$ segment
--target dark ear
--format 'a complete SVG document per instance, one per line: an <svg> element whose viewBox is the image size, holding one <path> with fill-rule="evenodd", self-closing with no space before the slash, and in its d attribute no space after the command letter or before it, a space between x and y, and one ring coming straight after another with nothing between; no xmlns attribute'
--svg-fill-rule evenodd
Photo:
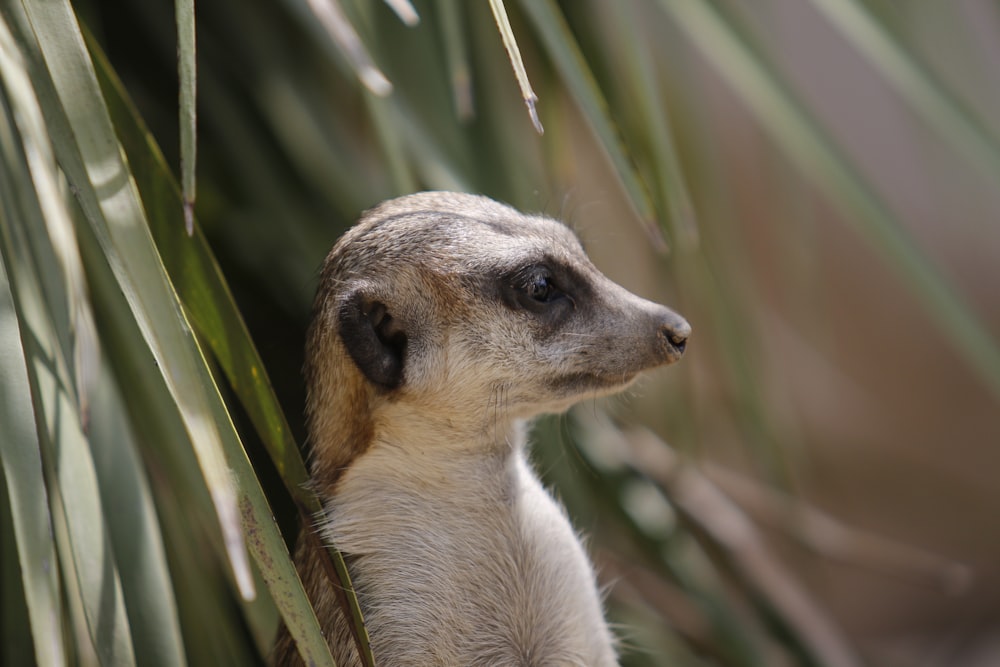
<svg viewBox="0 0 1000 667"><path fill-rule="evenodd" d="M385 389L394 389L402 383L404 357L407 337L399 322L388 311L384 304L356 290L341 305L338 315L338 327L340 336L349 354L361 372L374 384Z"/></svg>

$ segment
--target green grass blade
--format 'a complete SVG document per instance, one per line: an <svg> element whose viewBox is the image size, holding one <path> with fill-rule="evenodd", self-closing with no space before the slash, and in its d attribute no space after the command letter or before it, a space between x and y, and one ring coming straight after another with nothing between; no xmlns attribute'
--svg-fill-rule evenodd
<svg viewBox="0 0 1000 667"><path fill-rule="evenodd" d="M4 554L5 558L0 558L0 620L0 664L38 664L35 657L34 636L32 630L32 621L25 592L25 582L22 577L24 573L19 562L18 539L13 520L4 470L0 465L0 554Z"/></svg>
<svg viewBox="0 0 1000 667"><path fill-rule="evenodd" d="M224 145L228 164L227 168L252 196L254 203L245 211L231 213L220 232L230 237L253 238L243 261L277 277L266 285L299 286L309 284L323 256L322 244L317 237L329 240L329 235L320 236L315 229L303 224L288 227L274 224L275 220L288 219L299 222L310 220L315 214L274 170L273 154L260 150L256 126L238 91L228 90L224 81L212 75L211 71L203 67L200 76L206 84L201 93L204 103L201 119L204 126L212 121L217 141ZM349 197L356 211L378 198L372 193L375 184L359 179L350 187L332 196ZM283 298L292 302L291 309L309 309L311 302L303 290L289 292L282 288ZM310 163L304 181L326 177L335 181L339 175L336 171L324 170L322 164ZM274 124L280 124L280 118L274 118Z"/></svg>
<svg viewBox="0 0 1000 667"><path fill-rule="evenodd" d="M59 176L44 126L44 121L26 74L9 57L13 36L3 29L3 76L7 89L17 96L12 102L25 148L23 165L7 164L12 178L23 173L19 200L22 204L22 215L7 217L20 223L19 237L25 241L25 249L39 269L34 278L53 321L53 332L59 339L62 359L76 358L77 362L66 366L77 374L75 386L80 387L79 375L96 373L98 358L96 350L84 352L70 339L80 339L83 329L90 345L96 346L96 333L85 292L86 285L70 214L58 186ZM183 665L184 657L170 582L144 472L136 457L133 440L117 428L112 434L101 429L110 419L120 421L123 409L118 405L97 411L97 428L88 437L103 508L107 508L106 521L128 611L133 641L141 636L140 652L149 656L148 664ZM77 400L82 425L90 416L89 401ZM91 394L96 378L88 378L86 392ZM91 356L86 362L79 361L84 354ZM90 324L81 329L80 321Z"/></svg>
<svg viewBox="0 0 1000 667"><path fill-rule="evenodd" d="M436 190L475 191L475 186L468 174L462 171L460 162L447 155L440 144L425 126L415 119L413 114L409 114L398 108L392 109L393 122L400 127L409 152L420 157L414 166L420 182L430 189Z"/></svg>
<svg viewBox="0 0 1000 667"><path fill-rule="evenodd" d="M166 485L172 495L185 488L184 495L196 495L192 485L202 481L197 460L190 450L185 453L180 446L188 436L165 383L149 382L148 371L153 358L133 317L131 307L119 290L117 279L104 257L104 249L93 232L80 241L95 297L101 305L99 311L102 334L117 351L123 386L133 387L130 408L150 430L144 436L155 443L156 455L170 479ZM217 392L206 406L205 418L218 426L226 471L233 478L242 530L247 537L249 552L258 564L279 607L306 612L297 620L300 625L314 624L313 641L306 642L308 659L318 665L333 665L332 660L296 575L283 541L224 405ZM184 552L176 556L199 570L205 566L197 555L191 557L187 545L174 545L174 550ZM212 506L211 498L182 498L173 501L207 509ZM199 516L198 509L188 512L181 525L173 527L187 537L191 530L190 515ZM172 184L169 211L179 216L179 194ZM180 226L173 223L172 230L188 244L192 243ZM254 615L252 608L243 611L248 618ZM162 210L162 202L150 201ZM204 366L199 370L207 376L208 370ZM209 617L206 622L217 623L217 619ZM220 546L224 558L225 548Z"/></svg>
<svg viewBox="0 0 1000 667"><path fill-rule="evenodd" d="M634 3L623 3L621 9L610 13L622 17L621 34L626 36L622 41L628 63L621 74L629 87L628 99L637 106L645 141L652 155L652 171L657 177L654 184L659 196L661 209L667 211L672 238L689 248L698 244L698 232L694 208L670 126L669 115L663 103L661 86L657 76L648 39L644 39L642 19Z"/></svg>
<svg viewBox="0 0 1000 667"><path fill-rule="evenodd" d="M191 239L177 233L176 203L182 195L170 175L166 160L98 46L88 38L99 82L138 188L146 207L150 230L166 269L193 323L211 350L265 445L289 492L301 503L308 503L313 496L304 487L308 476L290 429L276 398L260 358L204 236L197 231Z"/></svg>
<svg viewBox="0 0 1000 667"><path fill-rule="evenodd" d="M451 81L453 101L456 116L460 121L465 122L472 118L475 112L473 99L471 73L467 43L467 36L462 26L464 7L448 0L436 0L435 8L440 18L440 31Z"/></svg>
<svg viewBox="0 0 1000 667"><path fill-rule="evenodd" d="M410 27L414 27L419 24L420 19L418 13L409 0L385 0L386 4L390 7L403 23Z"/></svg>
<svg viewBox="0 0 1000 667"><path fill-rule="evenodd" d="M85 426L88 413L88 391L93 382L98 363L97 344L93 318L86 292L86 283L75 241L72 222L61 191L63 185L46 130L44 118L31 84L23 56L18 48L13 34L4 26L2 35L3 43L0 70L24 149L24 162L20 165L10 165L12 169L25 168L20 188L26 198L21 204L31 209L29 214L40 223L23 227L36 262L58 266L60 270L42 272L40 288L47 302L62 304L50 314L57 317L55 329L64 358L73 359L72 370L76 398ZM12 179L20 175L12 170Z"/></svg>
<svg viewBox="0 0 1000 667"><path fill-rule="evenodd" d="M112 267L173 398L181 412L211 493L237 584L244 598L254 597L253 585L239 524L239 512L224 458L218 423L211 419L205 408L218 400L192 333L149 236L142 206L123 158L72 9L66 0L46 0L24 4L58 98L69 124L60 135L53 133L60 161Z"/></svg>
<svg viewBox="0 0 1000 667"><path fill-rule="evenodd" d="M815 8L848 40L865 56L868 62L880 72L885 79L936 131L984 172L992 175L993 180L1000 180L1000 141L980 123L917 61L898 42L871 14L863 3L853 0L810 0Z"/></svg>
<svg viewBox="0 0 1000 667"><path fill-rule="evenodd" d="M726 495L693 467L685 469L676 453L653 433L640 430L630 434L627 458L636 471L656 485L679 514L712 538L712 543L721 547L724 553L720 555L744 585L756 590L761 600L758 604L768 605L776 612L774 622L783 626L784 632L798 639L792 642L793 651L804 653L801 663L838 667L860 667L860 660L834 623L815 602L795 576L783 571L782 564L774 556L749 517Z"/></svg>
<svg viewBox="0 0 1000 667"><path fill-rule="evenodd" d="M240 494L239 498L248 547L256 562L263 578L296 641L300 653L306 665L328 665L336 667L303 588L254 471L254 469L237 440L227 447L227 460L233 471Z"/></svg>
<svg viewBox="0 0 1000 667"><path fill-rule="evenodd" d="M6 208L0 221L0 249L10 282L25 358L40 447L44 484L52 504L58 555L64 571L71 571L67 578L80 588L70 595L79 595L91 642L101 665L133 665L135 659L121 583L102 506L98 481L75 397L71 393L70 365L62 352L52 312L58 312L62 304L47 301L39 286L41 275L61 269L57 266L36 264L21 225L45 225L40 219L22 215L10 216ZM10 166L17 149L4 142L5 163ZM24 164L18 172L28 172Z"/></svg>
<svg viewBox="0 0 1000 667"><path fill-rule="evenodd" d="M570 29L556 4L550 0L524 0L521 4L522 10L531 21L546 51L553 62L569 92L580 108L602 147L608 156L639 220L658 249L665 250L667 246L663 233L654 221L655 217L646 186L630 161L622 145L607 103Z"/></svg>
<svg viewBox="0 0 1000 667"><path fill-rule="evenodd" d="M375 64L344 12L338 0L306 0L315 18L327 32L332 42L337 45L346 57L360 80L369 92L378 97L384 97L392 93L392 84Z"/></svg>
<svg viewBox="0 0 1000 667"><path fill-rule="evenodd" d="M404 139L401 133L399 124L393 122L393 101L365 92L364 96L368 114L373 124L378 141L392 178L392 182L395 196L413 192L419 189L418 182L407 154Z"/></svg>
<svg viewBox="0 0 1000 667"><path fill-rule="evenodd" d="M79 586L79 595L94 651L103 665L135 665L135 655L119 572L110 543L109 527L104 519L96 473L80 421L76 418L73 398L65 389L65 373L57 370L59 363L51 354L54 341L50 327L28 323L25 327L25 348L29 361L29 377L32 381L32 398L36 406L36 420L43 423L42 443L46 485L50 492L50 500L58 505L56 533L61 564L64 570L73 570L69 578Z"/></svg>
<svg viewBox="0 0 1000 667"><path fill-rule="evenodd" d="M3 425L4 436L0 440L0 465L7 497L3 502L10 511L16 552L5 552L4 561L15 555L23 587L31 642L38 665L62 665L67 662L61 623L63 613L56 552L37 436L23 351L18 331L17 320L5 273L0 265L0 389L0 421ZM7 218L9 213L1 207L0 216ZM8 202L10 197L4 196L1 200Z"/></svg>
<svg viewBox="0 0 1000 667"><path fill-rule="evenodd" d="M180 168L183 198L185 228L189 236L193 233L193 211L196 194L196 155L197 151L196 130L197 115L196 110L196 52L194 0L175 0L175 8L178 38L177 43L178 66L180 87L179 96L180 142Z"/></svg>
<svg viewBox="0 0 1000 667"><path fill-rule="evenodd" d="M363 100L374 130L374 134L391 178L393 196L413 192L419 189L419 184L414 171L414 167L406 151L405 139L398 124L394 122L393 110L398 103L398 95L389 96L366 87L362 92ZM372 24L371 14L375 8L369 4L363 4L356 7L358 15L355 19L361 25ZM335 4L337 0L311 0Z"/></svg>
<svg viewBox="0 0 1000 667"><path fill-rule="evenodd" d="M193 664L209 664L234 667L252 662L258 655L246 643L245 622L232 587L231 577L226 577L226 549L214 515L214 506L183 420L165 383L148 369L155 368L156 360L146 342L100 244L89 224L80 224L80 246L103 340L120 386L127 389L128 412L132 423L142 427L140 436L147 465L157 473L150 477L158 505L166 550L173 571L181 574L173 582L187 651ZM186 238L185 232L178 226L177 232Z"/></svg>
<svg viewBox="0 0 1000 667"><path fill-rule="evenodd" d="M539 134L543 134L544 130L537 113L536 104L538 99L530 84L512 28L511 28L503 0L490 0L489 4L502 39L503 44L506 51L522 94L522 98L526 105L533 125Z"/></svg>
<svg viewBox="0 0 1000 667"><path fill-rule="evenodd" d="M660 0L661 5L688 35L746 103L767 133L834 203L844 208L844 220L849 223L886 258L927 311L930 317L949 338L987 387L1000 398L1000 349L994 339L961 298L933 267L880 199L858 175L845 158L783 84L778 76L710 4L687 2L683 0Z"/></svg>
<svg viewBox="0 0 1000 667"><path fill-rule="evenodd" d="M603 19L608 22L607 33L615 40L605 45L607 51L621 53L623 58L614 70L622 86L618 107L625 105L635 113L633 123L623 123L625 138L633 155L647 158L646 173L651 174L650 187L660 210L665 212L672 242L690 250L698 245L698 229L691 197L670 126L670 118L663 101L663 87L658 77L649 40L642 24L643 17L633 3L623 3L620 7L606 11Z"/></svg>
<svg viewBox="0 0 1000 667"><path fill-rule="evenodd" d="M286 487L305 517L314 516L321 508L315 496L307 488L307 472L263 365L206 241L199 230L189 239L179 232L174 204L180 196L163 156L102 54L92 45L95 51L95 64L106 99L148 210L150 228L158 249L196 328L209 346L274 462ZM226 452L229 459L235 457L247 485L245 496L255 508L253 536L262 540L262 551L256 554L258 565L293 634L309 655L324 664L325 642L272 521L261 524L269 514L262 513L262 495L251 470L244 465L245 457L234 451ZM341 585L347 590L359 634L367 647L368 640L359 606L341 554L332 552Z"/></svg>
<svg viewBox="0 0 1000 667"><path fill-rule="evenodd" d="M560 447L536 448L540 469L547 470L544 481L559 490L568 507L576 507L580 516L604 516L600 522L615 526L615 541L630 544L626 548L637 566L663 569L702 612L706 626L701 632L715 640L711 646L718 663L738 667L756 667L768 663L761 648L766 644L764 629L743 610L728 603L726 585L706 553L692 545L684 548L682 554L677 554L676 534L669 539L652 537L634 518L623 501L627 486L636 482L636 477L627 471L627 461L623 456L630 446L625 434L616 429L606 414L579 406L571 411L568 426L559 427L554 419L543 419L537 427L542 439L563 443L580 462L581 469L574 471L559 466L558 458L567 456ZM640 483L648 485L649 479L642 475Z"/></svg>
<svg viewBox="0 0 1000 667"><path fill-rule="evenodd" d="M118 563L133 643L143 665L169 667L186 665L186 660L171 577L166 558L161 529L145 470L139 457L137 433L127 419L128 410L110 372L106 370L95 385L88 435L109 527L111 543Z"/></svg>

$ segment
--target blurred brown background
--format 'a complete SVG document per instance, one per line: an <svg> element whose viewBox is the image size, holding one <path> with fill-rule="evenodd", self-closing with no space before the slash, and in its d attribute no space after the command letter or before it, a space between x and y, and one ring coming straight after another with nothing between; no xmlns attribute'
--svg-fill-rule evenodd
<svg viewBox="0 0 1000 667"><path fill-rule="evenodd" d="M695 391L691 404L698 443L685 448L763 526L770 545L849 636L870 652L872 664L983 667L1000 663L1000 482L1000 411L997 396L943 335L933 316L829 198L801 180L714 69L671 36L658 44L664 58L684 61L683 93L702 115L703 135L677 137L683 149L709 151L714 181L725 189L695 190L700 229L718 243L718 285L735 303L741 317L727 334L746 344L747 385L738 387L713 341L711 309L691 297L677 304L695 327L682 380L666 372L642 386L632 404L668 441L680 444L660 402L660 384L682 383ZM737 4L767 42L767 50L866 181L874 187L903 227L996 337L1000 329L1000 189L994 175L975 168L937 137L872 67L807 3L790 0ZM997 133L1000 96L1000 15L990 2L885 4L920 56ZM643 236L624 226L605 232L601 221L628 216L602 160L581 154L569 197L576 209L572 216L598 265L633 290L675 304L683 286L665 286ZM748 481L769 476L759 462L773 443L798 500L822 511L856 533L825 532L819 518L801 519L833 543L804 545L794 519L767 508L762 490ZM730 417L748 399L766 411L767 445L752 441Z"/></svg>

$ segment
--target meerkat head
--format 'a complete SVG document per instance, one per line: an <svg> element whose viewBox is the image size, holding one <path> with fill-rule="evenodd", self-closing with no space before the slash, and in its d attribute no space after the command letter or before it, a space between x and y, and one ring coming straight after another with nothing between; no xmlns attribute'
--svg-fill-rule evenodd
<svg viewBox="0 0 1000 667"><path fill-rule="evenodd" d="M574 233L563 224L543 217L525 215L484 197L450 193L422 193L391 200L368 212L333 248L324 266L311 330L307 363L311 421L318 422L318 412L404 404L419 410L444 412L456 423L494 418L486 412L499 408L512 418L563 410L581 398L614 392L624 388L642 371L679 360L691 330L686 321L671 310L635 296L600 273L588 259ZM328 403L359 381L347 406Z"/></svg>

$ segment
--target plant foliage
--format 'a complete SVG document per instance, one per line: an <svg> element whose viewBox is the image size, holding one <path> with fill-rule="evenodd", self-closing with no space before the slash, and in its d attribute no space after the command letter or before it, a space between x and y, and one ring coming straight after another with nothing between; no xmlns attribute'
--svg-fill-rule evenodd
<svg viewBox="0 0 1000 667"><path fill-rule="evenodd" d="M746 301L732 285L738 272L724 178L710 165L716 154L697 85L685 81L692 58L708 64L770 140L776 156L841 216L928 313L928 319L994 395L1000 396L1000 348L984 324L793 85L734 2L684 0L468 2L374 3L357 0L157 0L149 1L0 0L0 611L3 665L261 665L282 617L311 665L333 664L288 553L298 524L320 508L305 486L298 367L315 270L336 236L364 209L386 198L420 189L465 189L553 215L592 163L623 213L590 234L638 233L646 240L669 299L693 318L732 395L725 417L775 484L788 483L780 428L755 383L760 369ZM594 534L593 549L605 572L620 579L608 602L625 632L625 664L773 664L776 656L803 665L859 666L858 653L818 602L774 558L740 509L650 430L615 427L603 404L538 426L538 462L579 522ZM942 142L992 182L1000 182L1000 143L871 3L854 0L813 0L812 5ZM675 441L687 452L701 443L689 369L662 390ZM330 554L338 576L347 577L341 558Z"/></svg>

